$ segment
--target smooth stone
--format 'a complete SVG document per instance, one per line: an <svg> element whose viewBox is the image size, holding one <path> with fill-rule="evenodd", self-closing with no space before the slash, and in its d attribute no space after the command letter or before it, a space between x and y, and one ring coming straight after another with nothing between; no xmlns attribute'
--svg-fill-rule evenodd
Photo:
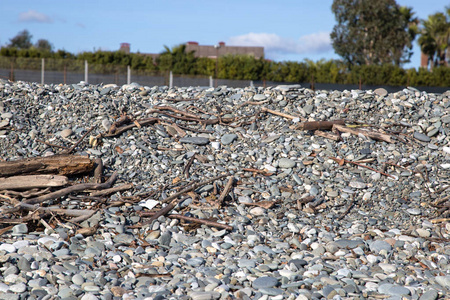
<svg viewBox="0 0 450 300"><path fill-rule="evenodd" d="M450 154L450 147L443 147L443 151L448 154Z"/></svg>
<svg viewBox="0 0 450 300"><path fill-rule="evenodd" d="M81 297L80 300L98 300L98 297L91 293L87 293ZM94 292L98 292L96 291L91 291Z"/></svg>
<svg viewBox="0 0 450 300"><path fill-rule="evenodd" d="M254 216L260 216L265 215L266 211L264 208L260 207L255 207L251 209L250 208L249 213L252 214Z"/></svg>
<svg viewBox="0 0 450 300"><path fill-rule="evenodd" d="M73 132L72 129L68 128L66 129L65 129L60 132L60 136L64 138L66 138L70 136Z"/></svg>
<svg viewBox="0 0 450 300"><path fill-rule="evenodd" d="M190 292L189 295L190 299L195 300L211 300L218 299L221 297L221 293L220 293L216 291L204 291L206 292L198 291L193 291L195 292Z"/></svg>
<svg viewBox="0 0 450 300"><path fill-rule="evenodd" d="M405 210L410 214L413 215L419 215L421 214L421 210L416 208L412 208L410 209Z"/></svg>
<svg viewBox="0 0 450 300"><path fill-rule="evenodd" d="M427 291L420 296L419 300L434 300L438 299L439 294L438 293L436 290L432 289Z"/></svg>
<svg viewBox="0 0 450 300"><path fill-rule="evenodd" d="M209 139L204 137L184 137L179 140L182 143L192 144L199 145L205 145L209 143Z"/></svg>
<svg viewBox="0 0 450 300"><path fill-rule="evenodd" d="M286 158L281 158L278 163L278 166L281 168L290 169L288 168L293 168L296 164L296 162L290 159Z"/></svg>
<svg viewBox="0 0 450 300"><path fill-rule="evenodd" d="M370 244L370 250L378 254L379 252L383 250L390 251L392 250L392 246L388 243L385 241L380 240L376 240Z"/></svg>
<svg viewBox="0 0 450 300"><path fill-rule="evenodd" d="M238 136L235 134L226 134L221 137L221 142L223 145L227 145L230 144L237 139Z"/></svg>
<svg viewBox="0 0 450 300"><path fill-rule="evenodd" d="M357 181L351 181L349 184L349 186L355 188L359 189L363 189L367 187L367 184L363 182Z"/></svg>
<svg viewBox="0 0 450 300"><path fill-rule="evenodd" d="M27 287L24 283L16 283L18 284L14 284L9 287L10 291L14 292L15 293L22 293L26 291Z"/></svg>
<svg viewBox="0 0 450 300"><path fill-rule="evenodd" d="M418 140L423 142L427 142L431 141L431 138L428 136L424 134L418 132L414 132L413 137Z"/></svg>
<svg viewBox="0 0 450 300"><path fill-rule="evenodd" d="M74 274L76 275L72 276L72 282L77 285L81 286L85 281L85 279L79 274Z"/></svg>
<svg viewBox="0 0 450 300"><path fill-rule="evenodd" d="M122 234L115 235L113 239L115 243L122 244L130 244L135 240L134 236L130 234L122 233Z"/></svg>
<svg viewBox="0 0 450 300"><path fill-rule="evenodd" d="M16 224L12 229L12 234L15 235L22 235L28 233L28 228L26 224Z"/></svg>
<svg viewBox="0 0 450 300"><path fill-rule="evenodd" d="M192 267L198 267L204 264L205 262L205 260L203 258L199 257L193 257L195 258L191 258L186 261L186 265L187 264Z"/></svg>
<svg viewBox="0 0 450 300"><path fill-rule="evenodd" d="M17 251L15 250L17 250L15 246L11 244L3 243L4 244L0 244L0 251L6 251L8 253L13 253Z"/></svg>
<svg viewBox="0 0 450 300"><path fill-rule="evenodd" d="M264 295L275 296L283 294L284 291L282 289L274 288L270 288L264 287L266 288L260 288L259 291L261 293ZM275 300L275 297L272 297L270 298Z"/></svg>
<svg viewBox="0 0 450 300"><path fill-rule="evenodd" d="M268 276L264 276L256 279L252 282L252 287L256 289L269 288L271 288L277 286L279 283L278 279Z"/></svg>
<svg viewBox="0 0 450 300"><path fill-rule="evenodd" d="M256 265L256 261L252 259L240 259L238 262L238 266L241 268L255 268Z"/></svg>
<svg viewBox="0 0 450 300"><path fill-rule="evenodd" d="M266 95L262 94L257 94L253 96L253 100L257 101L261 101L266 99L267 98Z"/></svg>
<svg viewBox="0 0 450 300"><path fill-rule="evenodd" d="M387 95L388 95L388 91L386 89L382 88L378 88L374 90L374 93L378 95L383 97Z"/></svg>
<svg viewBox="0 0 450 300"><path fill-rule="evenodd" d="M103 119L102 121L102 125L105 130L108 131L109 131L109 130L111 126L111 122L107 119Z"/></svg>
<svg viewBox="0 0 450 300"><path fill-rule="evenodd" d="M436 276L435 279L437 283L446 288L450 289L450 275L446 275L448 276Z"/></svg>

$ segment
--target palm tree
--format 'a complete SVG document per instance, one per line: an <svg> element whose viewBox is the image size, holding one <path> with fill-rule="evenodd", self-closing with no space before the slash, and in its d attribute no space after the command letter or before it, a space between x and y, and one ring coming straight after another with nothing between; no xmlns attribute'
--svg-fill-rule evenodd
<svg viewBox="0 0 450 300"><path fill-rule="evenodd" d="M450 23L447 19L444 13L439 12L429 16L427 20L422 20L422 26L421 35L418 42L419 42L422 52L427 55L431 64L431 69L437 65L444 65L446 57L446 51L449 46L449 37Z"/></svg>
<svg viewBox="0 0 450 300"><path fill-rule="evenodd" d="M416 36L419 32L418 26L420 22L418 18L414 16L414 12L412 11L412 7L400 6L399 9L400 16L402 17L406 25L407 30L407 34L405 42L405 46L410 50L405 52L403 58L402 55L403 49L397 49L397 52L401 51L395 55L395 65L399 65L402 63L409 62L413 52L411 51L413 46L413 41L415 40Z"/></svg>

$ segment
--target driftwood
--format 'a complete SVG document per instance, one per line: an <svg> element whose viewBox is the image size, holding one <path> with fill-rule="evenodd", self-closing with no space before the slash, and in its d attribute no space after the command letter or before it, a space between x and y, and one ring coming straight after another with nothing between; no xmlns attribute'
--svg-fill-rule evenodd
<svg viewBox="0 0 450 300"><path fill-rule="evenodd" d="M377 170L368 166L352 161L344 159L339 159L335 157L329 157L336 162L341 166L345 163L348 163L356 165L376 172L388 177L390 177L396 180L397 180L397 178L391 175Z"/></svg>
<svg viewBox="0 0 450 300"><path fill-rule="evenodd" d="M224 174L201 182L195 183L172 195L165 199L164 202L169 202L168 205L157 212L146 222L142 225L150 224L159 217L167 214L180 202L184 200L184 197L183 199L179 199L177 198L183 194L190 192L202 186L211 182L213 182L226 176L228 174Z"/></svg>
<svg viewBox="0 0 450 300"><path fill-rule="evenodd" d="M331 130L333 127L333 125L345 125L345 120L337 120L333 121L318 121L304 122L300 123L294 127L294 129L307 130Z"/></svg>
<svg viewBox="0 0 450 300"><path fill-rule="evenodd" d="M129 125L118 127L115 126L113 129L112 125L108 133L102 134L103 137L115 137L128 130L138 126L136 123L134 123ZM157 118L148 118L144 119L136 120L140 126L143 126L156 123L161 120Z"/></svg>
<svg viewBox="0 0 450 300"><path fill-rule="evenodd" d="M53 187L65 186L68 182L68 178L66 176L56 175L29 175L27 176L16 176L5 178L0 178L0 190L18 190L38 188Z"/></svg>
<svg viewBox="0 0 450 300"><path fill-rule="evenodd" d="M46 174L71 175L85 173L91 171L94 167L94 161L85 156L75 155L53 155L55 156L43 157L28 158L21 160L0 162L0 177L6 177L20 175Z"/></svg>
<svg viewBox="0 0 450 300"><path fill-rule="evenodd" d="M101 158L96 158L98 159L95 159L94 179L94 183L102 183L103 169L103 162Z"/></svg>
<svg viewBox="0 0 450 300"><path fill-rule="evenodd" d="M261 111L269 113L276 115L289 119L293 120L294 119L300 119L300 117L294 116L281 112L269 109L265 107L261 108Z"/></svg>
<svg viewBox="0 0 450 300"><path fill-rule="evenodd" d="M90 189L94 190L97 189L103 189L110 188L114 183L117 179L118 175L116 172L104 183L97 184L95 183L85 183L72 186L63 189L44 195L26 200L21 203L32 204L36 204L41 203L48 200L58 198L62 196L66 195L70 193Z"/></svg>
<svg viewBox="0 0 450 300"><path fill-rule="evenodd" d="M228 195L232 188L235 181L235 179L232 175L228 180L228 181L222 192L219 197L218 201L217 201L219 209L221 207L226 196Z"/></svg>
<svg viewBox="0 0 450 300"><path fill-rule="evenodd" d="M130 189L134 187L134 185L133 183L130 183L122 185L105 189L95 192L91 193L90 197L99 197L115 193L116 192L122 191Z"/></svg>
<svg viewBox="0 0 450 300"><path fill-rule="evenodd" d="M333 130L335 129L341 132L345 132L350 133L356 135L361 134L372 139L377 140L385 141L389 143L394 143L394 142L391 135L389 135L377 132L362 130L354 128L350 128L342 125L336 124L333 125Z"/></svg>
<svg viewBox="0 0 450 300"><path fill-rule="evenodd" d="M213 221L205 219L201 219L177 214L169 214L165 216L169 218L174 218L182 220L206 225L214 227L221 228L228 230L233 230L233 227L229 225L220 223ZM140 216L153 216L157 213L153 212L142 212L141 211Z"/></svg>
<svg viewBox="0 0 450 300"><path fill-rule="evenodd" d="M328 139L335 141L340 141L341 139L341 137L337 134L332 133L319 130L315 130L314 133L315 135L327 138Z"/></svg>

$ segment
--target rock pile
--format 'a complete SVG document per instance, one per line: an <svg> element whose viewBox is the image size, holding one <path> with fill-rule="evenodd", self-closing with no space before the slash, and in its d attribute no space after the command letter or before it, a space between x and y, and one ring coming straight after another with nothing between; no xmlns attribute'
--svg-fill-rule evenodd
<svg viewBox="0 0 450 300"><path fill-rule="evenodd" d="M44 207L97 210L90 218L78 224L56 214L47 219L13 224L6 219L26 216L9 213L12 199L23 201L24 194L1 190L0 299L369 299L444 299L450 295L450 91L443 94L429 94L410 87L391 94L382 89L371 91L314 91L297 85L257 88L148 87L133 83L125 86L76 84L70 85L41 85L33 83L0 81L0 160L11 161L31 157L50 156L75 145L74 154L102 159L106 176L118 172L118 183L133 183L133 189L117 192L107 197L68 195L42 203ZM152 214L169 205L166 200L194 183L208 182L180 195L171 211L151 219ZM323 122L341 120L346 124L314 131L304 129L303 125L313 121ZM222 228L176 218L176 214L226 225ZM80 228L95 228L90 234L76 233ZM377 139L382 134L389 140Z"/></svg>

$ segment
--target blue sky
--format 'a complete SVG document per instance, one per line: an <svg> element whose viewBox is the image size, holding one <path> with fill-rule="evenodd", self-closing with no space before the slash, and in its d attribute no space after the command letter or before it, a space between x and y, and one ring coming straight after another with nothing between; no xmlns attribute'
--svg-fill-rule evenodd
<svg viewBox="0 0 450 300"><path fill-rule="evenodd" d="M266 58L278 61L301 61L307 58L313 60L339 58L334 52L329 38L329 34L336 22L331 10L332 0L280 0L276 1L236 0L221 1L207 0L141 0L77 0L0 0L0 7L0 45L4 46L20 31L27 29L33 36L32 43L44 38L51 42L55 49L64 49L73 53L98 50L117 50L122 42L131 43L131 52L152 53L160 53L165 45L172 47L188 41L196 41L203 45L214 45L223 40L228 45L238 45L264 46ZM448 0L397 0L398 4L412 7L418 18L425 19L429 15L439 11L443 12L445 7L450 4ZM420 49L415 41L413 61L404 67L418 67L420 63Z"/></svg>

